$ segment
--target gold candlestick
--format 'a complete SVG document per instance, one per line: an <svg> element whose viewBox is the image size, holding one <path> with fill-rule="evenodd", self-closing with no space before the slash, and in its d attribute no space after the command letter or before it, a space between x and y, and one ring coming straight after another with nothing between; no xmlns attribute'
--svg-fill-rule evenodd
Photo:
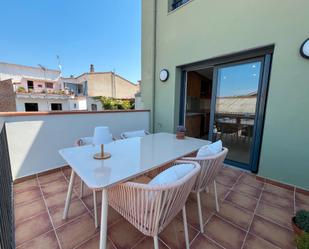
<svg viewBox="0 0 309 249"><path fill-rule="evenodd" d="M100 147L101 150L100 153L96 153L93 157L95 158L93 159L102 160L107 159L111 157L111 154L107 152L104 152L104 144L101 144Z"/></svg>

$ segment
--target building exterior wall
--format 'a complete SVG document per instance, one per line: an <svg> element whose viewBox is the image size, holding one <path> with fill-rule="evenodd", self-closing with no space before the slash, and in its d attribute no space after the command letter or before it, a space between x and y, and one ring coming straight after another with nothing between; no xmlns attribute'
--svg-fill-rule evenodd
<svg viewBox="0 0 309 249"><path fill-rule="evenodd" d="M6 80L0 81L0 112L7 112L16 111L15 94L13 87L12 80L8 79L10 80Z"/></svg>
<svg viewBox="0 0 309 249"><path fill-rule="evenodd" d="M178 122L180 87L180 70L176 67L183 65L263 46L275 44L269 87L262 145L259 167L259 175L284 182L309 188L307 155L308 150L302 141L308 141L309 116L306 108L309 104L308 91L309 93L308 74L309 61L302 58L299 54L299 48L302 43L309 35L307 25L309 21L308 11L309 5L308 0L290 1L286 0L260 1L248 0L226 1L193 0L176 10L168 13L168 0L157 1L153 0L142 0L142 95L145 108L150 108L153 112L153 127L155 131L166 131L173 132ZM158 80L159 71L164 68L168 69L170 74L168 81L164 84ZM157 9L155 17L155 4Z"/></svg>
<svg viewBox="0 0 309 249"><path fill-rule="evenodd" d="M112 72L99 72L97 73L87 73L88 96L93 97L97 96L101 96L117 98L134 98L135 93L139 92L139 84L134 84Z"/></svg>
<svg viewBox="0 0 309 249"><path fill-rule="evenodd" d="M25 103L37 103L38 105L38 111L51 111L51 104L54 103L58 103L62 104L62 109L63 111L67 111L71 110L70 107L69 102L66 98L65 100L61 99L50 99L32 98L16 98L16 111L19 112L25 112Z"/></svg>

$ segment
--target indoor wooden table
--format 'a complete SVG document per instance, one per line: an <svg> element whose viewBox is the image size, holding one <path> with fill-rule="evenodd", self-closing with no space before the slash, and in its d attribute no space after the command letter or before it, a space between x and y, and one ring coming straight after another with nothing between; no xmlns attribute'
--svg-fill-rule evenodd
<svg viewBox="0 0 309 249"><path fill-rule="evenodd" d="M93 158L94 154L100 152L100 147L92 145L62 149L58 152L70 166L72 169L63 216L64 220L67 216L70 204L75 174L77 174L88 187L92 189L98 189L102 190L102 200L100 234L100 249L105 249L107 241L108 192L108 189L116 184L127 181L133 178L137 177L192 153L196 151L203 146L209 144L210 141L187 137L182 140L176 139L175 134L163 133L156 133L140 138L132 138L115 141L109 144L105 145L105 151L111 153L111 158L104 160L97 160Z"/></svg>

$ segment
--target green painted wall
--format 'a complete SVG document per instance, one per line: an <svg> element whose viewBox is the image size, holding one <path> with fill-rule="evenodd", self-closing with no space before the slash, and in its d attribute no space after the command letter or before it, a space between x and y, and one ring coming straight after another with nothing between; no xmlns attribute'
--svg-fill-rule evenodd
<svg viewBox="0 0 309 249"><path fill-rule="evenodd" d="M143 0L142 5L142 94L145 105L153 111L153 126L155 131L166 131L173 132L178 121L180 76L176 67L182 65L266 45L275 44L269 89L262 147L259 170L259 175L309 189L309 147L306 142L309 141L309 78L309 61L302 58L299 54L299 48L303 41L309 37L309 17L308 13L309 5L309 0L258 0L213 1L209 0L194 0L172 12L168 13L168 0L157 0L157 6L156 25L154 16L155 7L155 0ZM167 68L170 73L170 79L165 83L161 83L158 78L159 71L163 68ZM156 49L154 45L154 29L156 27ZM155 69L155 80L153 73Z"/></svg>

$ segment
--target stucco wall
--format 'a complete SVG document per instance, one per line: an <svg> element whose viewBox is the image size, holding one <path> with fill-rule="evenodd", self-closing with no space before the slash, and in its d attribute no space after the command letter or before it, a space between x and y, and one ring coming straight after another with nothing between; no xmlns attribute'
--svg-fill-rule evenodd
<svg viewBox="0 0 309 249"><path fill-rule="evenodd" d="M142 95L144 99L145 107L154 110L154 131L173 131L178 121L179 103L179 75L176 71L177 66L186 64L266 45L275 44L267 104L264 132L260 162L259 175L287 183L296 184L302 187L309 188L309 168L307 160L308 149L304 141L309 141L309 134L307 130L309 126L309 116L306 108L309 104L308 94L309 90L308 78L309 66L309 61L302 58L299 54L299 48L303 41L309 37L308 25L309 21L309 1L305 0L292 1L288 0L259 1L251 0L222 1L200 0L193 0L184 6L168 14L168 0L157 1L157 17L156 62L153 66L154 55L153 48L154 0L143 0L142 31ZM170 73L169 80L165 83L161 83L158 79L159 70L166 67ZM152 76L154 67L156 77L154 86ZM151 100L155 93L155 102Z"/></svg>
<svg viewBox="0 0 309 249"><path fill-rule="evenodd" d="M0 117L0 126L5 121L12 172L14 179L66 165L66 163L61 157L58 152L59 149L73 146L74 142L80 137L91 136L95 126L109 126L113 135L119 138L121 133L125 131L138 130L142 129L149 130L149 111L142 111L140 112L123 112L97 113L42 115L24 116Z"/></svg>
<svg viewBox="0 0 309 249"><path fill-rule="evenodd" d="M25 103L37 103L39 111L51 111L51 104L54 103L58 103L62 104L62 110L64 111L68 111L70 110L69 101L67 100L55 99L51 100L49 99L31 98L16 98L16 111L19 112L25 112Z"/></svg>

